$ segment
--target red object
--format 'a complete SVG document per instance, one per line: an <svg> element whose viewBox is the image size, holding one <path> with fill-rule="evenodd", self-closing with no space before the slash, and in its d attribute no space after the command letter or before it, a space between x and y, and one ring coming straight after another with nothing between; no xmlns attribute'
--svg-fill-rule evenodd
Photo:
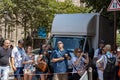
<svg viewBox="0 0 120 80"><path fill-rule="evenodd" d="M120 61L118 65L119 67L118 75L120 78Z"/></svg>
<svg viewBox="0 0 120 80"><path fill-rule="evenodd" d="M118 75L120 78L120 70L119 68Z"/></svg>

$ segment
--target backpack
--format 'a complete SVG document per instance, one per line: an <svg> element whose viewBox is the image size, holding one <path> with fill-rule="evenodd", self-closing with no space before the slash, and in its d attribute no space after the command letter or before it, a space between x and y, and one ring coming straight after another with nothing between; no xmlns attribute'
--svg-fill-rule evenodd
<svg viewBox="0 0 120 80"><path fill-rule="evenodd" d="M106 54L107 59L107 63L104 71L107 72L114 72L115 69L115 65L116 59L115 57L108 58L108 56Z"/></svg>

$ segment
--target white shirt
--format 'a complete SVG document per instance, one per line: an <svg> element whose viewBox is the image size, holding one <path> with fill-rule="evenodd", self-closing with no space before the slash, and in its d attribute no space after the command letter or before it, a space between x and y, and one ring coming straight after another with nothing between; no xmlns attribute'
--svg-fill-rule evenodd
<svg viewBox="0 0 120 80"><path fill-rule="evenodd" d="M107 57L110 58L110 57L115 57L110 52L107 52L106 54L101 56L101 58L97 60L97 63L104 63L104 69L105 69L107 63ZM108 56L106 57L106 56Z"/></svg>
<svg viewBox="0 0 120 80"><path fill-rule="evenodd" d="M96 49L94 54L94 58L97 58L98 57L99 49L100 48Z"/></svg>
<svg viewBox="0 0 120 80"><path fill-rule="evenodd" d="M24 48L21 49L17 47L14 47L12 51L11 57L14 58L14 63L15 67L23 67L23 63L22 63L26 55Z"/></svg>

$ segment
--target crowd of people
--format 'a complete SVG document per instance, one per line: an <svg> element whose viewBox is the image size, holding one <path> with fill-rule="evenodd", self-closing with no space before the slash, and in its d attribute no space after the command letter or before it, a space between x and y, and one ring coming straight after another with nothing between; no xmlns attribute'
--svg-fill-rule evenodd
<svg viewBox="0 0 120 80"><path fill-rule="evenodd" d="M40 49L39 54L36 58L36 55L32 53L32 46L26 46L28 47L24 48L24 42L22 39L18 41L18 46L12 47L10 47L10 41L7 39L3 41L3 45L0 48L0 79L3 80L8 80L10 68L12 68L14 72L14 80L79 80L84 73L88 68L89 67L94 67L91 65L90 64L92 60L95 67L96 67L98 76L97 76L95 80L120 80L120 49L115 55L114 51L112 51L111 45L107 44L106 46L104 43L104 41L100 41L99 46L100 47L96 50L95 51L94 55L93 60L90 59L89 52L85 52L80 48L75 48L73 52L74 56L71 55L69 51L65 50L64 45L65 44L61 41L58 41L57 44L57 49L55 49L53 50L50 45L46 44L43 44ZM94 70L93 68L93 72L94 74ZM68 67L71 66L70 68Z"/></svg>
<svg viewBox="0 0 120 80"><path fill-rule="evenodd" d="M120 80L120 75L118 75L120 68L119 63L120 65L120 55L118 49L117 52L114 52L112 49L111 45L109 44L105 45L104 42L105 41L101 41L99 44L99 48L95 51L94 57L94 61L96 65L98 76L98 80Z"/></svg>

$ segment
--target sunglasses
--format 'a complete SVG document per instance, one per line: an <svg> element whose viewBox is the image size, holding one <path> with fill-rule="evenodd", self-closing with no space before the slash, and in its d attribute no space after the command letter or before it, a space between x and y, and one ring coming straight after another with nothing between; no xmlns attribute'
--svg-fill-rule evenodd
<svg viewBox="0 0 120 80"><path fill-rule="evenodd" d="M60 44L64 44L62 43L57 43Z"/></svg>

